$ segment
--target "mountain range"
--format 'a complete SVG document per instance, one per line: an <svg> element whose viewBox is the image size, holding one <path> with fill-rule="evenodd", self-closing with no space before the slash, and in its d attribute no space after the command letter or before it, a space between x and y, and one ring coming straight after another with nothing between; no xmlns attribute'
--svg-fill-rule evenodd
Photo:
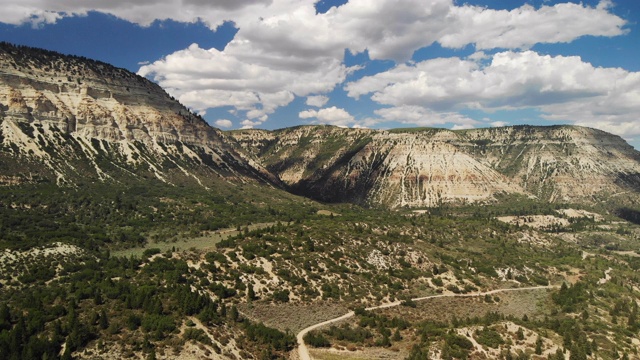
<svg viewBox="0 0 640 360"><path fill-rule="evenodd" d="M301 126L272 131L262 130L240 130L224 132L214 128L170 96L156 84L130 72L93 60L3 43L0 47L0 182L5 185L39 182L54 182L60 185L73 185L81 181L124 182L156 178L166 183L210 187L219 179L235 182L257 182L326 202L350 202L369 206L400 207L433 207L448 203L462 204L491 202L503 194L518 194L549 201L595 203L620 198L622 202L638 202L640 191L640 153L619 137L596 129L573 126L520 126L456 131L430 128L382 130L340 128L331 126Z"/></svg>

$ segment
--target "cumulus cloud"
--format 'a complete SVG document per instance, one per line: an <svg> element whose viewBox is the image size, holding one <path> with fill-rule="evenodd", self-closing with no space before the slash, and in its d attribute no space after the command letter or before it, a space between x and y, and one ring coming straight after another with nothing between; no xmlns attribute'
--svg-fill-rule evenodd
<svg viewBox="0 0 640 360"><path fill-rule="evenodd" d="M467 117L456 112L437 112L422 106L410 105L401 105L393 107L375 110L375 114L379 116L385 121L392 121L404 124L428 127L439 126L450 123L457 126L472 127L481 123L473 119Z"/></svg>
<svg viewBox="0 0 640 360"><path fill-rule="evenodd" d="M509 123L504 121L495 121L490 123L490 125L493 127L503 127L509 125Z"/></svg>
<svg viewBox="0 0 640 360"><path fill-rule="evenodd" d="M41 6L30 5L21 3L15 3L11 4L2 4L2 12L0 12L0 22L16 25L20 25L26 23L30 23L35 28L39 27L46 24L53 24L64 17L69 15L63 12L52 11L42 4L40 4Z"/></svg>
<svg viewBox="0 0 640 360"><path fill-rule="evenodd" d="M537 43L568 42L585 35L602 36L616 36L624 33L625 20L609 12L610 1L604 0L596 7L581 4L565 3L535 8L528 4L512 10L497 10L465 4L459 6L452 0L404 0L399 7L396 0L351 0L322 14L315 13L315 0L274 0L218 1L192 0L96 1L63 0L54 2L46 0L23 0L3 6L0 21L13 24L38 21L52 23L64 16L83 15L92 10L107 13L143 26L149 25L155 21L169 19L182 22L202 21L214 30L226 21L233 21L240 30L232 43L235 55L264 66L296 69L317 68L326 58L341 59L345 48L359 53L367 49L372 59L391 59L402 62L410 59L414 51L437 42L446 47L459 48L473 43L478 49L505 48L525 48Z"/></svg>
<svg viewBox="0 0 640 360"><path fill-rule="evenodd" d="M232 121L231 121L227 119L221 119L216 121L215 120L215 125L222 128L231 128L233 125Z"/></svg>
<svg viewBox="0 0 640 360"><path fill-rule="evenodd" d="M344 109L333 106L334 107L319 109L321 110L306 110L299 113L299 117L302 119L316 119L316 123L325 124L340 126L349 126L355 122L355 118Z"/></svg>
<svg viewBox="0 0 640 360"><path fill-rule="evenodd" d="M491 49L526 49L537 43L567 43L583 36L617 36L625 33L626 21L611 12L611 1L604 0L594 7L570 2L536 7L527 4L512 10L496 10L452 0L404 0L401 7L396 0L351 0L322 14L316 13L314 5L317 0L218 0L150 0L132 1L22 0L3 4L0 22L15 24L30 23L34 26L54 23L64 17L86 15L90 10L106 13L146 27L157 20L170 19L184 23L203 22L213 30L227 21L232 21L239 30L223 51L201 48L196 44L141 67L139 73L156 81L184 104L197 111L224 106L231 106L237 115L245 118L241 125L248 127L260 125L280 107L289 105L296 97L307 97L307 105L320 108L327 104L326 94L342 83L355 68L347 68L344 63L345 48L355 54L366 50L370 58L394 60L397 64L393 69L346 84L345 89L351 97L370 96L376 102L387 106L376 113L382 118L428 124L452 123L456 126L474 126L474 121L456 113L461 108L490 109L537 107L551 120L571 121L624 134L638 134L638 75L619 69L599 69L574 57L549 57L530 52L503 51L490 57ZM466 59L453 58L429 60L415 64L408 62L415 51L435 43L452 49L473 45L477 52ZM300 113L322 123L354 124L355 120L346 110L334 107Z"/></svg>
<svg viewBox="0 0 640 360"><path fill-rule="evenodd" d="M459 130L472 129L475 127L473 126L468 124L464 124L460 125L456 124L451 127L452 130Z"/></svg>
<svg viewBox="0 0 640 360"><path fill-rule="evenodd" d="M608 12L608 1L602 1L597 7L593 8L582 4L568 3L562 3L551 6L543 6L537 9L530 5L526 4L510 11L504 10L494 10L476 6L468 6L454 7L452 11L454 17L460 20L456 31L449 31L438 40L444 47L461 48L469 44L475 44L476 49L483 49L504 48L508 49L527 48L537 43L565 43L585 35L610 36L621 35L626 31L621 28L626 24L624 20Z"/></svg>
<svg viewBox="0 0 640 360"><path fill-rule="evenodd" d="M262 124L262 122L260 121L253 121L246 119L241 122L242 126L242 129L249 129L253 128Z"/></svg>
<svg viewBox="0 0 640 360"><path fill-rule="evenodd" d="M426 111L435 111L439 113L453 112L463 109L478 109L488 111L508 109L539 108L549 120L569 121L577 124L596 127L619 134L630 135L640 134L640 125L637 120L640 116L640 73L627 71L619 68L605 68L595 67L577 57L541 55L533 51L515 52L508 51L495 54L488 66L482 67L474 61L451 58L432 59L415 64L401 64L390 70L349 83L345 87L350 97L356 97L371 94L371 98L378 103L392 106L392 110L382 109L377 112L385 117L393 110L406 117L418 119Z"/></svg>
<svg viewBox="0 0 640 360"><path fill-rule="evenodd" d="M249 14L264 10L272 4L273 0L245 0L241 1L225 0L208 1L198 0L144 0L140 1L116 0L105 1L91 0L87 1L67 0L50 1L46 0L23 0L19 1L11 1L7 4L3 3L3 10L0 14L0 22L19 25L37 20L43 23L53 23L63 17L68 16L84 16L90 11L95 11L113 15L117 17L146 27L157 20L171 19L176 21L191 23L198 21L202 21L214 30L225 21L250 16Z"/></svg>
<svg viewBox="0 0 640 360"><path fill-rule="evenodd" d="M299 70L274 68L267 63L261 63L236 54L231 43L224 52L214 49L203 49L193 43L189 48L175 52L156 62L140 67L139 75L151 77L170 93L186 105L197 110L216 107L229 106L248 111L247 115L250 119L261 118L272 113L279 107L288 105L296 96L306 96L311 93L330 91L338 84L344 81L349 71L338 59L327 59L315 69Z"/></svg>
<svg viewBox="0 0 640 360"><path fill-rule="evenodd" d="M321 107L325 105L329 100L329 97L322 95L317 95L313 96L308 96L306 101L306 105L317 107Z"/></svg>

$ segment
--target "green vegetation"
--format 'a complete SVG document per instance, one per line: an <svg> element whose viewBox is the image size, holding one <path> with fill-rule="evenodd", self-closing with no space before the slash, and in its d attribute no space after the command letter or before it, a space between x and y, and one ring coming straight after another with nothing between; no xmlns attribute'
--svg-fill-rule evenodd
<svg viewBox="0 0 640 360"><path fill-rule="evenodd" d="M558 195L546 179L567 169L567 163L525 163L531 154L543 151L569 156L577 146L475 138L476 131L454 131L460 150L491 160L498 172L508 176L519 174L526 165L530 171L521 184L538 197L500 193L492 204L442 204L423 213L341 204L321 204L268 186L255 171L223 149L234 147L233 140L220 136L217 152L179 141L156 144L167 156L158 156L142 142L112 143L102 139L82 139L52 126L23 120L16 127L52 158L48 166L14 143L0 146L0 335L0 357L8 359L105 358L171 358L186 353L244 359L286 359L296 343L294 332L353 310L356 316L305 335L304 340L318 351L331 348L406 355L408 359L426 359L439 354L443 359L488 358L616 359L638 357L640 266L640 214L635 196L599 194L583 204L539 201ZM297 167L303 178L289 190L324 200L366 203L363 192L374 185L339 173L347 164L364 173L377 171L390 149L370 152L360 168L351 161L377 139L370 130L351 130L324 126L277 130L271 138L251 139L251 132L233 132L268 169L279 172ZM86 73L109 74L115 80L129 79L151 91L160 89L135 75L95 61L0 43L0 50L13 68L28 71L38 68L69 72L66 83L83 84ZM417 138L445 134L440 128L391 129L390 147L412 132ZM187 121L204 121L176 103L175 110ZM534 219L543 215L563 220L536 228ZM568 209L598 213L573 218L561 210ZM619 176L618 182L636 186L634 174ZM526 126L510 129L523 137L534 130ZM401 305L368 311L364 309L386 303ZM523 221L499 221L501 216L514 216ZM513 291L483 293L494 289L517 289ZM544 136L558 127L539 130ZM188 168L197 179L181 171ZM138 163L126 161L129 153Z"/></svg>
<svg viewBox="0 0 640 360"><path fill-rule="evenodd" d="M328 301L357 305L355 321L306 335L309 345L321 348L341 344L370 347L392 348L413 340L409 358L437 350L455 359L470 355L469 340L502 353L528 331L538 334L559 334L564 348L577 354L595 352L607 360L614 350L630 349L623 339L640 325L628 286L639 281L633 271L640 268L640 261L629 257L619 264L597 255L584 259L577 245L552 239L553 233L539 233L546 245L520 241L522 234L530 231L477 215L473 210L448 208L422 216L342 205L329 207L339 218L318 214L319 204L301 202L296 213L285 209L288 199L276 207L253 208L253 216L272 222L252 227L239 220L247 207L216 202L197 193L186 194L167 191L170 207L164 207L152 197L140 197L136 206L122 205L119 212L97 212L98 204L116 201L106 192L80 207L85 213L55 212L56 195L20 208L25 220L43 214L56 224L68 224L74 219L76 233L59 236L61 229L42 221L37 230L43 233L27 245L20 242L36 232L17 222L2 227L11 230L3 240L16 251L36 249L35 244L59 243L74 244L80 249L63 256L25 257L21 263L5 263L2 298L8 307L0 309L1 346L10 353L54 354L69 340L71 352L97 347L98 342L126 338L123 344L128 351L143 353L153 347L171 347L179 350L194 342L212 351L225 351L230 336L246 352L259 355L266 345L270 356L280 356L296 343L284 325L277 331L243 317L235 305L243 302L283 304ZM583 274L580 282L563 285L543 300L541 313L503 313L513 302L503 296L482 296L478 300L494 313L467 318L462 314L452 319L425 320L418 317L422 304L409 299L441 292L472 293L491 287L564 284L565 275L574 270ZM156 242L164 236L203 238L201 220L209 214L224 216L225 209L238 225L214 246L172 251L181 241ZM141 257L114 257L109 250L141 244L135 237L109 238L110 234L133 228L149 230L139 233L148 244L140 250ZM358 303L378 304L386 298L402 300L401 312L393 315L363 310ZM31 324L22 347L11 347L22 323ZM596 335L605 328L621 335L610 342ZM505 320L517 324L522 335L504 333ZM156 206L153 223L143 220L146 206ZM519 203L514 204L519 211L540 211L541 207ZM194 219L170 230L169 212L173 219ZM27 192L17 192L11 199L27 203ZM611 279L602 285L595 286L609 267ZM544 351L545 342L539 342L531 351ZM138 225L123 223L134 217L140 218ZM104 225L93 227L82 215ZM280 279L277 286L269 285L273 275ZM384 267L371 259L384 258ZM595 309L607 317L593 316ZM197 320L204 328L193 327ZM95 208L95 216L87 216Z"/></svg>
<svg viewBox="0 0 640 360"><path fill-rule="evenodd" d="M261 186L254 185L236 186L228 185L218 187L218 192L212 194L204 189L196 191L170 186L160 182L150 181L144 185L136 184L129 186L110 184L92 184L79 189L59 187L55 185L0 187L0 245L6 248L27 248L59 241L78 245L89 250L116 249L141 245L153 242L171 242L204 235L217 230L279 220L292 221L316 212L317 208L286 195L274 200L272 196L264 193ZM245 196L251 196L252 201L245 201ZM159 244L150 247L161 248Z"/></svg>

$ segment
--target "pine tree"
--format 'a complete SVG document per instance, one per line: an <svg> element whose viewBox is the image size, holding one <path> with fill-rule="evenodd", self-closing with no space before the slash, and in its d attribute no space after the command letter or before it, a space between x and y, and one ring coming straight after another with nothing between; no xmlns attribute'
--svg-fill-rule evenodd
<svg viewBox="0 0 640 360"><path fill-rule="evenodd" d="M535 354L537 355L541 355L542 353L542 348L543 342L541 337L539 336L538 335L535 345Z"/></svg>
<svg viewBox="0 0 640 360"><path fill-rule="evenodd" d="M585 351L579 346L577 344L573 344L575 345L571 347L570 353L571 351L569 360L586 360L587 358Z"/></svg>
<svg viewBox="0 0 640 360"><path fill-rule="evenodd" d="M7 304L3 302L0 306L0 331L3 330L7 330L11 328L11 315L10 310Z"/></svg>
<svg viewBox="0 0 640 360"><path fill-rule="evenodd" d="M237 322L239 319L239 314L238 310L235 305L233 306L232 306L229 313L230 313L230 319L235 322Z"/></svg>
<svg viewBox="0 0 640 360"><path fill-rule="evenodd" d="M103 309L102 308L100 315L99 323L100 327L100 328L104 330L108 328L109 324L108 318L105 310Z"/></svg>
<svg viewBox="0 0 640 360"><path fill-rule="evenodd" d="M398 329L397 328L393 335L392 340L396 342L402 340L402 338Z"/></svg>

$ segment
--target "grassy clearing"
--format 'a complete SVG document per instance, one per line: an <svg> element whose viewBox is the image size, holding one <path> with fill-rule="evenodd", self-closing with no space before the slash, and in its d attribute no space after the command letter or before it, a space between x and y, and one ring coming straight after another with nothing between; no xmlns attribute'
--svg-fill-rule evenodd
<svg viewBox="0 0 640 360"><path fill-rule="evenodd" d="M339 216L342 214L337 213L327 210L318 210L317 213L318 215L331 216Z"/></svg>
<svg viewBox="0 0 640 360"><path fill-rule="evenodd" d="M407 354L406 352L389 349L371 347L361 350L352 351L346 350L337 351L334 349L311 349L310 352L313 359L322 360L375 360L404 359Z"/></svg>
<svg viewBox="0 0 640 360"><path fill-rule="evenodd" d="M161 252L165 252L171 250L175 247L175 250L190 250L194 249L201 250L214 250L216 244L223 240L240 234L244 229L239 230L236 228L227 228L209 232L206 235L192 238L188 238L181 241L169 242L158 242L148 243L142 247L133 248L115 251L112 252L112 256L122 256L126 257L135 256L139 257L142 256L145 250L155 248L160 249ZM249 231L265 228L277 224L272 222L270 223L264 223L252 224L247 227Z"/></svg>
<svg viewBox="0 0 640 360"><path fill-rule="evenodd" d="M239 305L239 310L245 315L254 320L262 322L266 325L285 332L289 331L293 333L297 333L308 326L334 318L343 315L349 311L346 307L334 303L326 302L327 303L319 302L311 305L293 304L262 303L244 304Z"/></svg>
<svg viewBox="0 0 640 360"><path fill-rule="evenodd" d="M415 308L401 306L382 310L379 312L391 318L400 317L415 322L427 320L440 321L451 321L453 317L460 319L482 317L488 312L496 312L508 316L513 316L521 319L525 314L530 318L543 317L548 306L549 298L549 290L543 289L494 294L490 296L436 298L417 302L417 307Z"/></svg>

